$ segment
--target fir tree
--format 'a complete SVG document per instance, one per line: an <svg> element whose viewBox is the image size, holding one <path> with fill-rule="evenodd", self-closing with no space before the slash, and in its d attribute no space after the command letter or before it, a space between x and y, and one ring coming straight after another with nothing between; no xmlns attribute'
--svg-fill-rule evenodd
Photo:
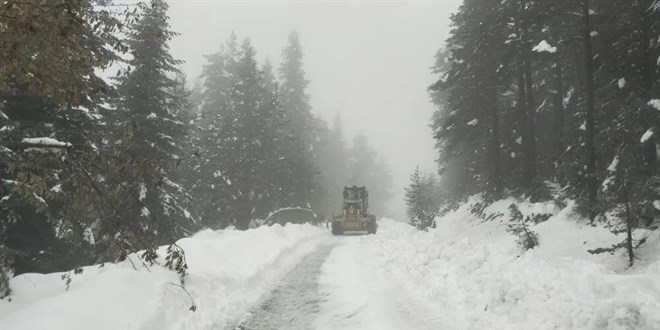
<svg viewBox="0 0 660 330"><path fill-rule="evenodd" d="M299 152L305 160L301 163L297 164L297 168L304 174L298 177L298 182L294 188L297 199L295 204L316 209L323 204L322 200L324 196L319 177L320 148L319 146L321 125L319 120L312 115L308 95L306 90L309 82L305 77L302 48L296 31L292 31L288 39L289 43L282 52L282 63L278 71L281 84L281 95L279 99L280 106L284 109L288 132L299 142Z"/></svg>
<svg viewBox="0 0 660 330"><path fill-rule="evenodd" d="M369 144L365 135L361 133L354 138L349 154L349 159L348 163L349 171L349 181L351 185L355 185L366 186L370 193L370 201L371 208L375 214L382 214L387 208L387 203L391 197L391 178L386 169L387 167L385 162Z"/></svg>
<svg viewBox="0 0 660 330"><path fill-rule="evenodd" d="M524 251L532 249L540 244L537 233L530 229L529 226L533 223L531 219L523 216L516 204L512 204L509 206L510 218L506 231L517 237L516 242L519 247Z"/></svg>
<svg viewBox="0 0 660 330"><path fill-rule="evenodd" d="M116 136L117 156L129 159L136 166L132 169L117 173L112 179L123 189L131 191L131 196L117 204L128 210L122 217L123 226L133 226L134 219L140 219L138 226L144 235L155 237L161 244L170 243L190 233L195 227L195 221L188 210L190 206L190 195L177 181L176 167L184 156L181 146L182 141L187 139L186 110L187 104L186 93L181 91L182 86L175 78L179 62L170 55L168 43L176 34L170 30L167 13L168 5L161 0L154 0L144 11L140 19L131 27L126 43L130 49L131 58L128 63L131 69L117 78L119 97L116 108L111 114L117 122L113 129L124 134Z"/></svg>
<svg viewBox="0 0 660 330"><path fill-rule="evenodd" d="M435 228L435 217L439 215L441 201L440 200L439 192L440 188L434 175L421 173L418 166L410 177L411 182L405 190L406 192L405 199L407 207L407 212L410 220L410 224L421 230L425 230L428 228Z"/></svg>

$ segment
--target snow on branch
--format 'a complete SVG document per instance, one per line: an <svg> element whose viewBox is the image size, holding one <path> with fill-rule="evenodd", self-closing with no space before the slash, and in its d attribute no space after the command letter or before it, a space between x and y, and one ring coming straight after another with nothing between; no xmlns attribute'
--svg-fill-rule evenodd
<svg viewBox="0 0 660 330"><path fill-rule="evenodd" d="M41 137L39 138L26 138L22 139L23 144L24 143L33 145L37 147L56 148L64 148L72 146L69 142L62 142L52 138L46 137Z"/></svg>
<svg viewBox="0 0 660 330"><path fill-rule="evenodd" d="M546 40L542 40L540 43L533 47L532 51L539 52L543 52L554 53L557 51L557 47L551 46Z"/></svg>
<svg viewBox="0 0 660 330"><path fill-rule="evenodd" d="M645 143L647 141L652 137L654 133L653 133L652 129L648 129L643 135L640 140L641 143Z"/></svg>
<svg viewBox="0 0 660 330"><path fill-rule="evenodd" d="M660 111L660 99L652 99L648 102L648 106L649 105L655 108L655 109Z"/></svg>

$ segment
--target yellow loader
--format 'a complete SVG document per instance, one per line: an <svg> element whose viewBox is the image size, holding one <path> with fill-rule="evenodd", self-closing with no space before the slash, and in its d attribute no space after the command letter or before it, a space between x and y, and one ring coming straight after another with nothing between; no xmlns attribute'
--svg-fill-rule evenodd
<svg viewBox="0 0 660 330"><path fill-rule="evenodd" d="M344 187L342 213L338 215L334 215L332 225L332 235L340 235L348 231L360 231L369 234L375 234L377 230L376 216L368 213L368 192L365 186L350 186Z"/></svg>

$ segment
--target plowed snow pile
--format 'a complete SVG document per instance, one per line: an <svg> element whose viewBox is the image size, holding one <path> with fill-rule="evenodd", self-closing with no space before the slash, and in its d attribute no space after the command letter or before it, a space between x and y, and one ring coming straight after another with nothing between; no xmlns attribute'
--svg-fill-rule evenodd
<svg viewBox="0 0 660 330"><path fill-rule="evenodd" d="M382 219L378 235L362 238L356 248L368 255L374 255L373 266L379 277L386 278L402 288L400 294L424 300L424 305L432 309L435 315L434 324L441 324L443 329L660 329L660 264L657 260L660 238L657 233L638 230L636 239L651 233L646 244L638 250L639 259L635 268L625 269L626 258L621 253L598 255L589 254L585 250L597 247L607 247L622 240L605 229L578 222L570 212L570 207L563 210L552 210L553 206L545 204L526 204L519 207L525 213L542 211L556 214L548 220L531 228L539 233L540 247L523 253L515 244L514 238L505 231L505 220L496 220L485 222L474 217L465 206L438 219L438 228L425 232L419 231L406 224ZM506 207L513 202L504 200L492 206L486 212L502 211L506 215Z"/></svg>
<svg viewBox="0 0 660 330"><path fill-rule="evenodd" d="M187 293L173 284L180 284L176 273L155 265L146 269L134 255L130 256L133 262L85 267L82 275L73 275L69 290L65 291L65 285L61 277L64 273L40 274L26 274L15 277L10 281L13 292L12 301L0 300L0 330L27 329L71 330L86 329L221 329L238 320L258 299L266 291L303 257L315 249L327 232L311 225L276 225L245 231L202 231L189 238L180 240L178 244L185 250L189 268L189 275L185 277L185 286L198 307L195 312L189 311L191 300ZM165 255L161 248L161 256Z"/></svg>

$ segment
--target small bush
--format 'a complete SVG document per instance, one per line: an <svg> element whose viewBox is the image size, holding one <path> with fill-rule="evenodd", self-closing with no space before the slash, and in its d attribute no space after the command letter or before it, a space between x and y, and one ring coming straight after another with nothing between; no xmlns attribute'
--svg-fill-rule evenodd
<svg viewBox="0 0 660 330"><path fill-rule="evenodd" d="M516 242L519 247L524 251L532 249L540 244L537 233L530 229L529 230L529 225L533 223L532 219L523 216L519 209L515 204L511 204L508 209L510 214L510 221L507 227L506 231L517 237Z"/></svg>

